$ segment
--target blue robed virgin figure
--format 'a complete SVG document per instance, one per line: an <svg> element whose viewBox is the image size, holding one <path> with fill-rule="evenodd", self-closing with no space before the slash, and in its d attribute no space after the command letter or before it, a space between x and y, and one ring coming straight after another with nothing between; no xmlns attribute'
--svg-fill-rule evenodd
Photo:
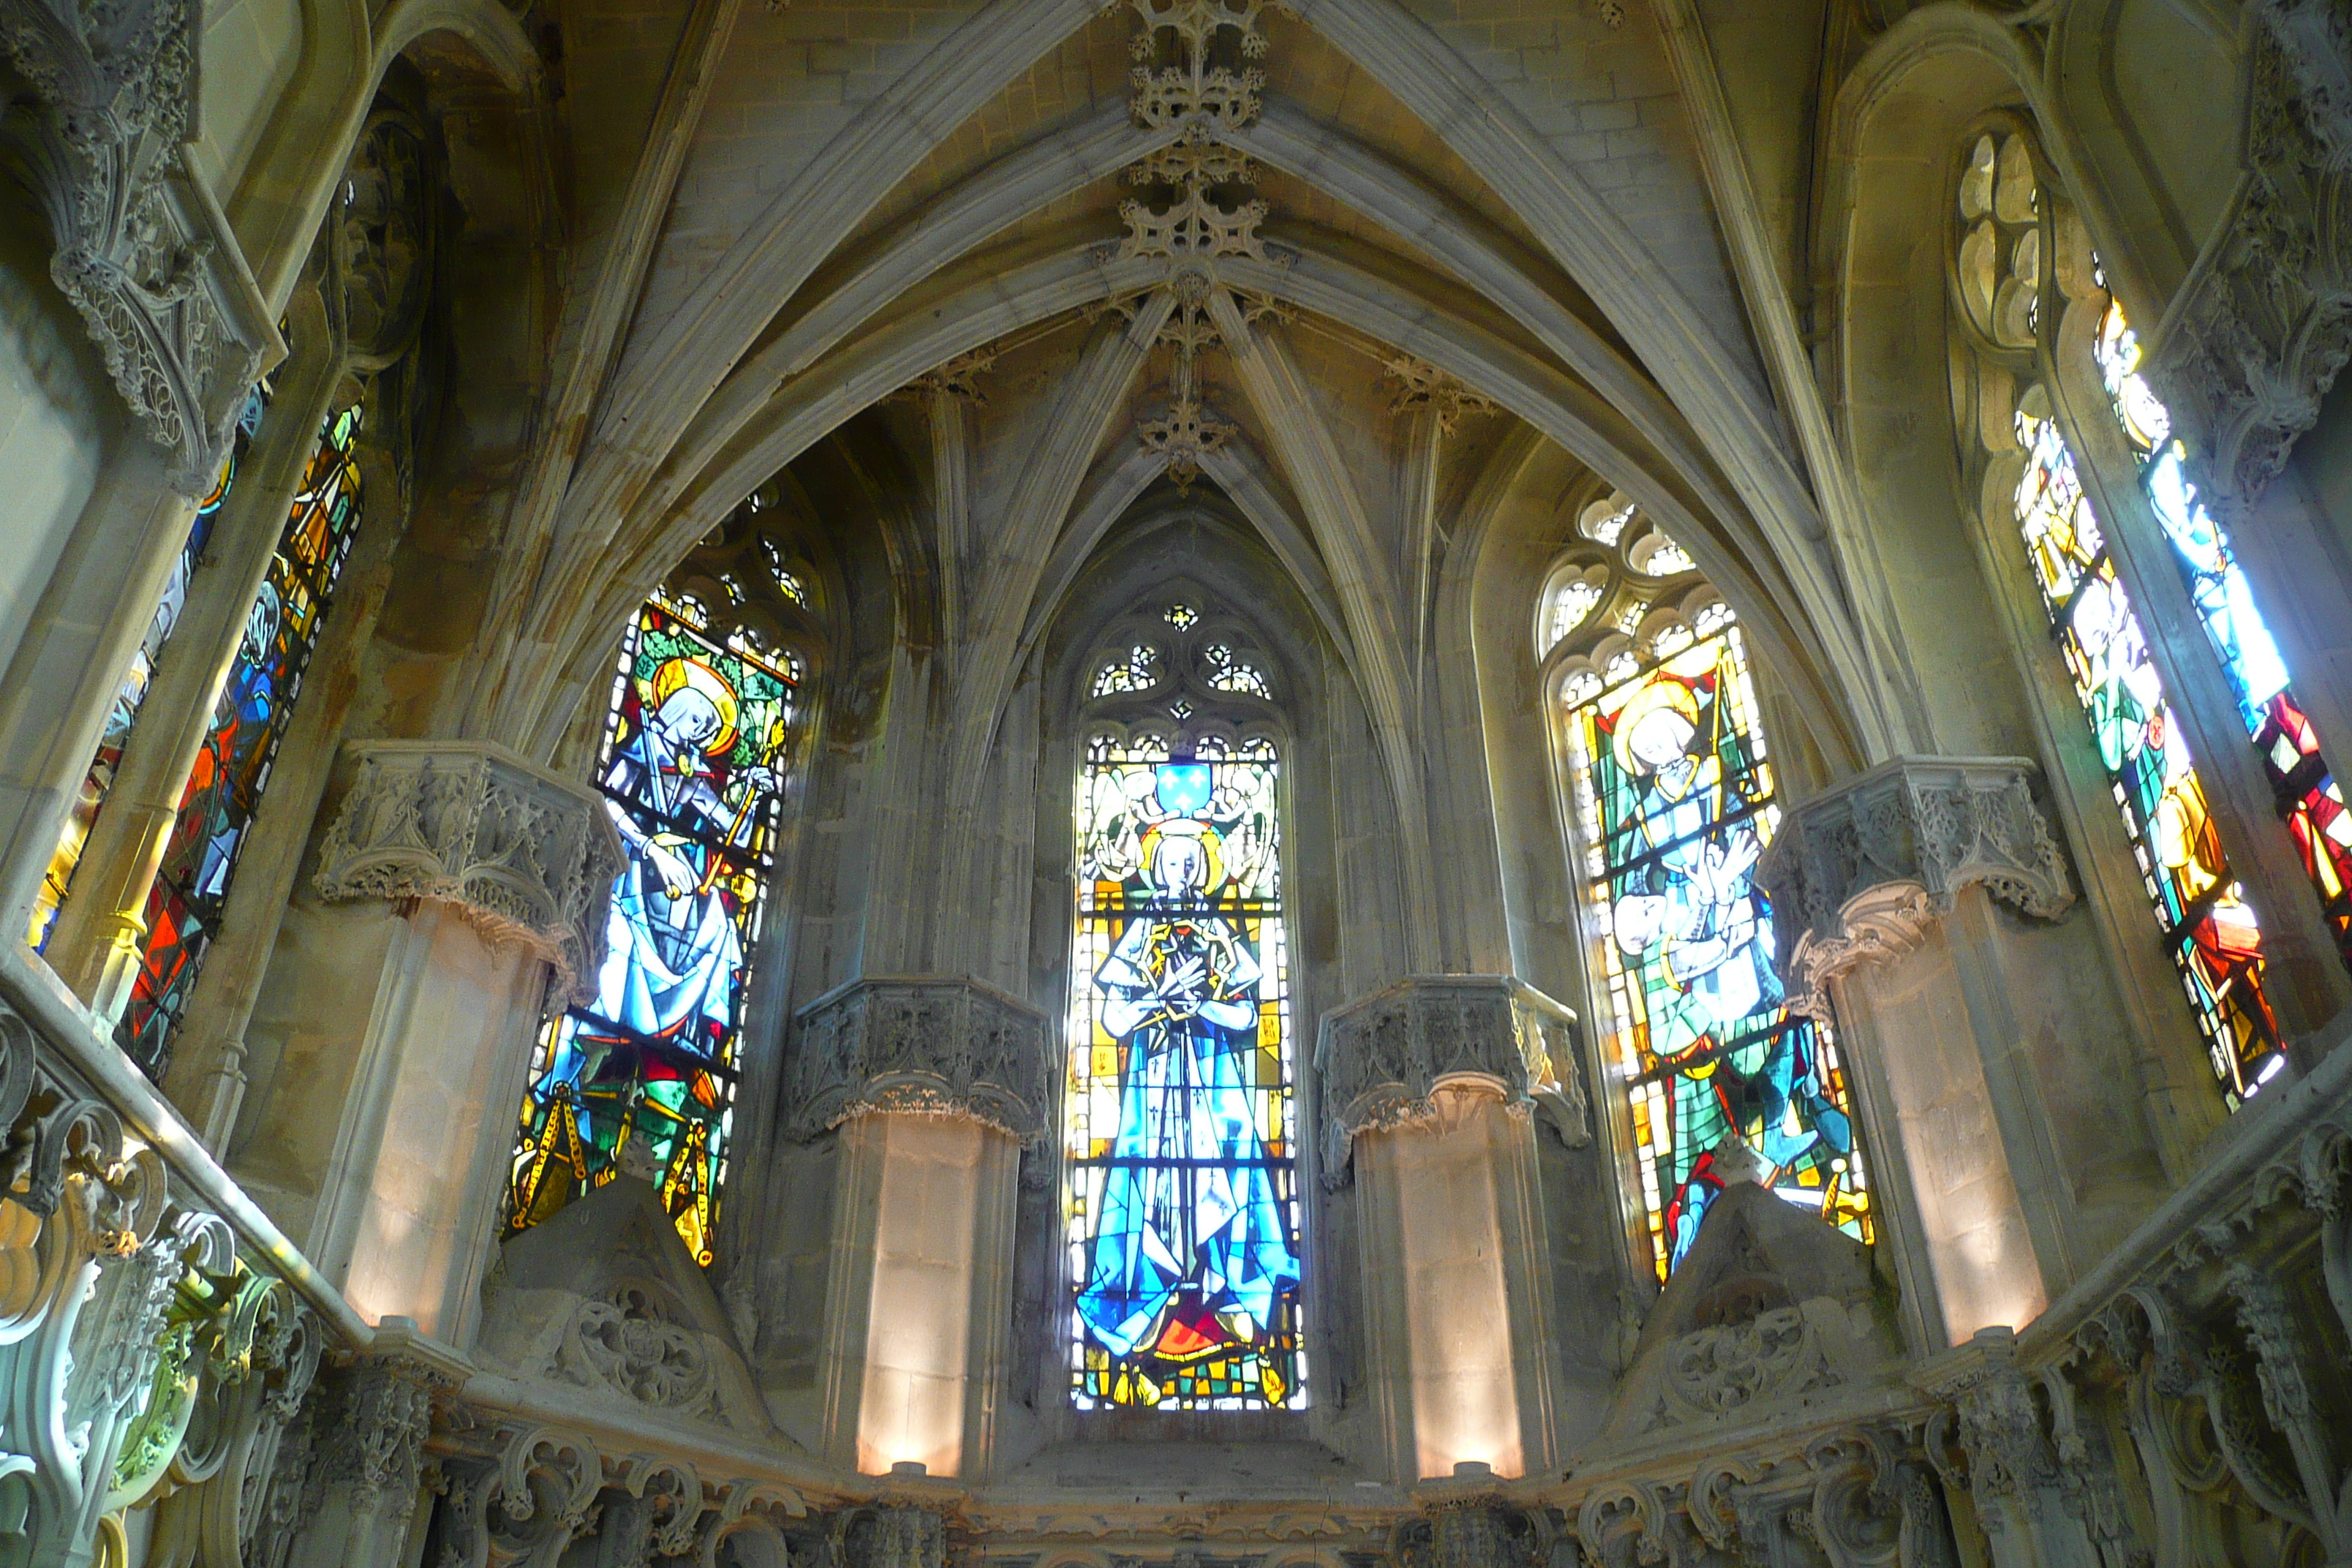
<svg viewBox="0 0 2352 1568"><path fill-rule="evenodd" d="M1149 1377L1206 1361L1255 1363L1299 1276L1289 1225L1266 1142L1266 1088L1261 1070L1261 960L1228 890L1224 837L1216 826L1232 792L1214 790L1210 764L1174 761L1150 770L1150 795L1137 802L1136 872L1124 885L1125 922L1093 977L1100 994L1098 1023L1119 1047L1118 1112L1076 1306L1084 1336ZM1282 1379L1259 1370L1252 1392L1278 1404ZM1118 1403L1158 1403L1150 1391L1131 1389Z"/></svg>

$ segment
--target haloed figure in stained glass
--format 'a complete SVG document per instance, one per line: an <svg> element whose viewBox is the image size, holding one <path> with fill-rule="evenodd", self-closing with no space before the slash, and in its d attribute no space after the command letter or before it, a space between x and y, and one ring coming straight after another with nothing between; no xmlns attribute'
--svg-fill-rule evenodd
<svg viewBox="0 0 2352 1568"><path fill-rule="evenodd" d="M1790 1016L1775 965L1769 904L1752 879L1772 826L1769 775L1746 728L1729 710L1738 669L1728 636L1696 647L1591 706L1585 748L1605 848L1620 1006L1642 1023L1647 1079L1665 1081L1667 1126L1653 1131L1662 1154L1663 1247L1669 1264L1686 1253L1723 1179L1715 1169L1715 1149L1727 1137L1744 1142L1773 1169L1776 1188L1833 1194L1853 1154L1851 1121L1827 1080L1813 1023Z"/></svg>
<svg viewBox="0 0 2352 1568"><path fill-rule="evenodd" d="M1080 1230L1073 1244L1080 1395L1087 1404L1209 1407L1282 1406L1297 1391L1295 1301L1300 1274L1294 1238L1277 910L1274 903L1272 762L1213 763L1162 754L1092 773L1089 806L1095 840L1082 853L1087 910L1080 923L1082 1068L1076 1080Z"/></svg>

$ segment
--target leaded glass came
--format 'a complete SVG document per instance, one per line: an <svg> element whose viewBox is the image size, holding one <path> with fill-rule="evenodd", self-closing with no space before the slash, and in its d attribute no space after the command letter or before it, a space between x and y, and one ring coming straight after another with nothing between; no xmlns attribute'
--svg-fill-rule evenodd
<svg viewBox="0 0 2352 1568"><path fill-rule="evenodd" d="M2114 410L2133 450L2143 491L2173 548L2178 564L2271 785L2278 813L2287 826L2340 952L2352 962L2352 821L2311 724L2291 689L2288 672L2223 529L2212 516L2187 475L2183 443L2172 434L2168 413L2139 371L2140 347L2119 303L2110 300L2102 320L2095 354Z"/></svg>
<svg viewBox="0 0 2352 1568"><path fill-rule="evenodd" d="M2265 994L2262 934L2212 825L2206 794L2152 659L2140 619L2119 576L2066 443L2034 395L2027 397L2015 417L2016 438L2027 459L2013 501L2040 594L2106 772L2156 916L2230 1105L2235 1107L2282 1065L2280 1035Z"/></svg>
<svg viewBox="0 0 2352 1568"><path fill-rule="evenodd" d="M216 931L251 821L268 782L275 755L289 725L360 518L361 482L354 452L362 412L357 403L329 417L297 493L281 540L248 615L241 643L182 795L178 814L144 909L145 950L116 1038L144 1071L161 1079L171 1043Z"/></svg>
<svg viewBox="0 0 2352 1568"><path fill-rule="evenodd" d="M157 663L184 609L189 584L258 428L272 390L266 378L251 390L232 432L230 447L212 490L199 502L188 533L149 624L107 715L100 742L37 895L26 941L37 951L44 951L89 837L119 771L123 752L154 677Z"/></svg>
<svg viewBox="0 0 2352 1568"><path fill-rule="evenodd" d="M627 858L606 908L607 950L593 999L569 1009L542 1033L522 1109L509 1196L510 1230L545 1220L578 1194L611 1181L628 1164L650 1178L690 1252L709 1264L740 1049L742 993L760 932L794 708L797 672L788 658L768 656L741 636L720 641L691 604L656 596L633 621L619 657L597 777Z"/></svg>
<svg viewBox="0 0 2352 1568"><path fill-rule="evenodd" d="M1630 1087L1634 1137L1654 1262L1662 1279L1685 1258L1725 1176L1719 1167L1730 1142L1762 1161L1768 1188L1866 1243L1873 1236L1874 1211L1853 1126L1849 1087L1829 1026L1789 1009L1776 968L1769 902L1753 875L1780 816L1739 630L1726 620L1677 652L1565 687L1565 733L1599 981L1609 996L1612 1054Z"/></svg>
<svg viewBox="0 0 2352 1568"><path fill-rule="evenodd" d="M1088 751L1076 801L1077 891L1065 1105L1071 1385L1077 1408L1280 1409L1303 1404L1295 1120L1280 869L1276 752L1264 741L1178 754L1163 744L1099 741Z"/></svg>

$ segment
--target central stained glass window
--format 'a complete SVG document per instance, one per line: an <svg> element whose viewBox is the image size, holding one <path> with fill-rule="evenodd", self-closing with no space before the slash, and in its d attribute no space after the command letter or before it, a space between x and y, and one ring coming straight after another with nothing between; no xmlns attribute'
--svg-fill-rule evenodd
<svg viewBox="0 0 2352 1568"><path fill-rule="evenodd" d="M1643 668L1628 658L1613 664L1608 679L1568 686L1566 727L1598 967L1614 1017L1613 1050L1627 1081L1655 1265L1662 1278L1685 1258L1724 1178L1716 1166L1727 1140L1743 1144L1766 1164L1769 1190L1866 1242L1872 1238L1872 1209L1852 1123L1848 1084L1827 1025L1788 1009L1775 965L1769 901L1752 879L1780 816L1738 626L1714 619L1712 633Z"/></svg>
<svg viewBox="0 0 2352 1568"><path fill-rule="evenodd" d="M606 952L593 994L547 1027L524 1099L510 1197L510 1227L517 1231L549 1217L579 1194L614 1179L633 1142L681 1237L699 1262L709 1264L739 1052L747 962L759 938L797 680L788 658L767 654L740 635L719 641L690 600L656 597L640 611L622 646L597 778L626 858L606 908Z"/></svg>
<svg viewBox="0 0 2352 1568"><path fill-rule="evenodd" d="M1276 752L1269 742L1198 742L1195 754L1177 754L1162 742L1095 742L1084 762L1076 800L1077 883L1066 1111L1072 1392L1078 1409L1248 1410L1303 1405L1295 1117L1280 878Z"/></svg>

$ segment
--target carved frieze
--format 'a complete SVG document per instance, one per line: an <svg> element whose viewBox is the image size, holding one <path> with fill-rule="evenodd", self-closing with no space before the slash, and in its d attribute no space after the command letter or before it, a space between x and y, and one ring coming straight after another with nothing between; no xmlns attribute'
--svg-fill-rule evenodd
<svg viewBox="0 0 2352 1568"><path fill-rule="evenodd" d="M0 47L33 91L34 101L0 105L0 133L16 142L51 225L51 279L79 311L121 396L153 440L173 455L172 483L191 499L206 493L219 470L232 424L264 362L282 356L283 346L219 207L188 163L187 145L194 139L201 7L173 0L93 5L73 0L7 0L0 5Z"/></svg>
<svg viewBox="0 0 2352 1568"><path fill-rule="evenodd" d="M787 1119L793 1136L805 1140L856 1116L887 1110L963 1116L1000 1129L1028 1143L1045 1136L1051 1099L1047 1020L1034 1008L973 979L944 976L877 976L849 983L811 1004L798 1014L787 1077Z"/></svg>
<svg viewBox="0 0 2352 1568"><path fill-rule="evenodd" d="M1903 757L1798 806L1785 817L1757 877L1771 895L1778 947L1789 983L1789 1005L1797 1011L1826 1016L1828 983L1864 961L1895 957L1919 942L1929 921L1948 912L1959 890L1978 883L2004 902L2034 919L2055 919L2075 897L2063 856L2032 797L2032 764L2020 759Z"/></svg>
<svg viewBox="0 0 2352 1568"><path fill-rule="evenodd" d="M1315 1058L1322 1087L1329 1171L1343 1168L1357 1133L1416 1121L1436 1114L1433 1096L1448 1080L1474 1079L1497 1087L1515 1104L1541 1103L1571 1147L1589 1142L1588 1103L1577 1063L1573 1012L1512 976L1433 975L1412 977L1324 1016Z"/></svg>
<svg viewBox="0 0 2352 1568"><path fill-rule="evenodd" d="M547 774L495 745L380 741L347 746L357 774L322 842L314 887L326 900L429 900L447 904L495 940L516 942L545 959L559 971L559 992L591 984L604 952L605 897L623 863L617 839L599 798L589 790Z"/></svg>

